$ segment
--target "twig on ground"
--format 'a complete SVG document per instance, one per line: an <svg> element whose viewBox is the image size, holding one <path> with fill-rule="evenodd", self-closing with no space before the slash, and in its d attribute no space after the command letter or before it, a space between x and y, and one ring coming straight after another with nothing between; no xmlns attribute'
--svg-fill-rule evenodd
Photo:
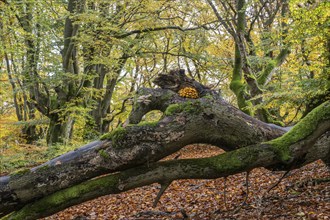
<svg viewBox="0 0 330 220"><path fill-rule="evenodd" d="M142 211L136 214L137 215L134 215L139 217L143 215L146 216L158 215L159 216L168 216L177 214L179 212L171 212L157 211L149 210L147 211Z"/></svg>
<svg viewBox="0 0 330 220"><path fill-rule="evenodd" d="M161 183L161 188L157 195L153 204L153 208L155 208L157 205L161 197L165 191L169 186L172 182L172 181L168 182Z"/></svg>
<svg viewBox="0 0 330 220"><path fill-rule="evenodd" d="M227 205L226 194L226 190L227 184L226 186L227 182L227 177L225 177L224 180L224 203L226 211L227 209Z"/></svg>
<svg viewBox="0 0 330 220"><path fill-rule="evenodd" d="M289 170L287 171L286 171L280 179L273 185L267 190L267 194L268 193L280 183L289 173L291 171Z"/></svg>
<svg viewBox="0 0 330 220"><path fill-rule="evenodd" d="M249 192L249 177L250 171L247 171L246 174L245 185L246 183L246 189L244 201L242 202L240 206L237 207L234 211L234 213L238 213L243 206L246 205L246 202L248 198Z"/></svg>

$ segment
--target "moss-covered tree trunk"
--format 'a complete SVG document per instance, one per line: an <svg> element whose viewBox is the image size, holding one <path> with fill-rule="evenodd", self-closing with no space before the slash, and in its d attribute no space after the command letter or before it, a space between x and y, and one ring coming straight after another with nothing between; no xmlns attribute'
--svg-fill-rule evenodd
<svg viewBox="0 0 330 220"><path fill-rule="evenodd" d="M278 1L276 5L262 3L261 9L256 13L249 11L250 3L245 0L239 0L235 1L235 5L229 2L225 2L217 3L211 0L207 0L218 20L222 26L233 38L235 45L234 63L230 88L236 96L237 104L240 109L246 113L257 118L262 121L271 123L282 124L281 122L274 120L268 109L259 107L263 101L261 96L267 84L276 71L277 68L283 64L290 51L289 46L284 44L276 57L273 57L273 49L268 52L264 47L257 53L254 39L252 35L254 28L256 22L265 29L265 33L270 32L272 26L277 23L274 21L280 11L283 19L288 14L288 4L287 0ZM257 57L260 60L268 60L267 64L262 68L256 66L251 60ZM284 21L280 23L282 42L287 34L286 23ZM271 34L266 37L262 38L262 45L268 45L271 40ZM230 7L234 13L221 13L221 8L223 10ZM225 8L221 6L227 5ZM259 55L263 53L263 57Z"/></svg>
<svg viewBox="0 0 330 220"><path fill-rule="evenodd" d="M267 124L252 118L226 102L215 92L185 76L184 71L176 71L166 75L160 75L155 82L162 88L158 89L143 89L138 92L134 106L130 116L130 124L102 137L101 139L52 160L38 167L0 178L0 217L15 211L7 218L12 219L34 219L39 217L46 216L70 206L99 196L123 191L156 182L163 184L167 184L176 179L199 178L216 178L250 170L256 167L289 170L319 159L329 162L330 148L330 101L326 102L306 116L303 120L287 133L285 129L271 124ZM161 162L157 161L191 143L208 143L222 148L228 152L214 157L207 158ZM140 123L141 118L148 112L155 109L163 111L163 116L157 123ZM186 91L196 91L199 98L188 98L190 93ZM94 178L104 174L108 176Z"/></svg>

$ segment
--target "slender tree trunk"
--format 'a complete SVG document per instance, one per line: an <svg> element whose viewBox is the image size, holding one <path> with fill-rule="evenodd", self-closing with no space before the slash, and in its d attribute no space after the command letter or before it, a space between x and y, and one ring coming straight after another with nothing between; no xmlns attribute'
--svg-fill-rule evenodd
<svg viewBox="0 0 330 220"><path fill-rule="evenodd" d="M26 59L27 61L21 73L18 72L17 67L14 60L11 55L11 59L6 52L4 54L9 82L10 82L13 92L14 104L16 112L17 119L22 122L25 122L24 126L22 129L22 135L25 139L29 145L40 138L40 134L38 134L36 125L29 122L35 119L35 113L36 109L35 104L31 103L34 101L28 101L27 95L25 90L28 90L32 99L36 102L38 96L38 101L43 98L35 94L38 92L32 85L33 80L35 80L36 85L33 85L38 87L38 83L35 76L37 69L37 65L39 58L39 47L37 44L38 38L33 35L32 13L31 4L26 2L26 5L22 4L22 7L25 7L26 12L26 16L22 17L18 17L22 28L30 35L25 37L26 53ZM19 74L24 74L24 86L22 86L19 78ZM23 94L20 98L18 95L18 91L21 90ZM38 28L34 31L38 33ZM19 100L23 100L20 104ZM7 45L4 45L5 50Z"/></svg>
<svg viewBox="0 0 330 220"><path fill-rule="evenodd" d="M242 44L245 42L240 42L236 39L240 38L237 36L244 36L245 32L246 21L245 16L245 0L239 0L237 3L237 24L236 31L237 35L235 39L235 52L234 65L231 83L230 84L230 88L236 96L238 107L244 112L250 115L254 114L252 110L248 107L252 107L252 103L247 99L250 99L250 95L248 94L247 87L248 86L244 80L243 65L247 65L243 61L244 57L243 53L244 49L242 49Z"/></svg>
<svg viewBox="0 0 330 220"><path fill-rule="evenodd" d="M25 135L25 139L26 139L28 144L31 144L38 140L40 138L40 134L38 131L37 127L35 123L31 124L32 123L27 122L23 129L23 134ZM36 119L35 112L36 110L34 106L35 105L30 102L28 104L28 120L30 120L32 121Z"/></svg>
<svg viewBox="0 0 330 220"><path fill-rule="evenodd" d="M50 122L47 134L47 144L49 145L57 143L67 143L70 139L72 134L74 121L70 116L70 111L68 111L63 115L60 116L59 113L50 113L53 111L59 111L63 108L75 98L79 97L80 93L79 92L79 82L71 77L70 74L78 76L79 74L79 62L77 54L77 43L74 37L76 37L78 33L79 28L79 24L75 24L70 16L68 16L65 21L64 36L64 47L62 53L62 67L64 72L70 75L65 79L66 83L55 88L55 90L57 97L56 103L53 103L50 107L51 109L49 114ZM68 0L68 10L70 13L70 15L75 14L83 13L85 1L73 0ZM77 105L81 105L83 103L74 103Z"/></svg>
<svg viewBox="0 0 330 220"><path fill-rule="evenodd" d="M53 144L59 143L68 144L68 142L71 138L72 134L74 121L71 118L63 119L57 114L53 114L50 116L50 120L47 132L46 141L49 146Z"/></svg>
<svg viewBox="0 0 330 220"><path fill-rule="evenodd" d="M111 110L111 102L118 79L123 68L127 60L126 55L123 55L118 61L113 68L111 72L106 66L102 65L98 65L99 69L98 73L100 77L96 78L94 81L94 88L98 89L102 89L104 82L103 82L107 76L105 88L106 88L105 92L102 97L98 99L98 102L96 107L91 113L93 117L95 124L94 128L99 134L103 134L109 131L109 125L112 121L106 118L110 116L109 115Z"/></svg>
<svg viewBox="0 0 330 220"><path fill-rule="evenodd" d="M61 125L58 119L58 116L56 115L51 115L50 117L50 121L48 127L46 139L48 145L53 145L51 144L61 142L61 134L60 136Z"/></svg>

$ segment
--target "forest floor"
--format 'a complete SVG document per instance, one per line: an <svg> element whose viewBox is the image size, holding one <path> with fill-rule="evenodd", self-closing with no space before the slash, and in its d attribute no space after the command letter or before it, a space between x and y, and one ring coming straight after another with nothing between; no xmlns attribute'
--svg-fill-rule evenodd
<svg viewBox="0 0 330 220"><path fill-rule="evenodd" d="M114 195L104 196L67 209L43 220L50 220L69 219L80 220L133 219L205 219L278 219L330 219L330 173L321 161L317 161L298 170L293 170L275 187L269 191L267 190L275 185L285 172L273 172L260 167L250 172L248 180L248 193L246 185L246 173L234 175L227 178L221 178L213 180L182 180L173 182L162 196L156 208L151 207L160 188L158 184L143 187ZM166 158L171 159L179 155L183 158L207 157L221 153L220 149L203 145L194 145L185 148Z"/></svg>

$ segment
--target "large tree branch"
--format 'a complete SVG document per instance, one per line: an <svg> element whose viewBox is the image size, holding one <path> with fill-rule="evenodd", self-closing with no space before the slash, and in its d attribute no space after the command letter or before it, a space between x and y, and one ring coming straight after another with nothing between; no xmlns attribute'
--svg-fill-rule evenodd
<svg viewBox="0 0 330 220"><path fill-rule="evenodd" d="M104 141L96 141L81 148L54 159L38 167L13 175L0 178L0 196L1 200L0 211L3 215L26 203L94 177L107 173L122 170L149 162L154 162L177 151L188 144L195 143L209 143L223 148L229 151L252 144L273 139L282 135L286 131L278 127L261 122L243 113L217 96L207 95L199 99L192 99L188 101L176 93L163 89L144 89L151 101L149 105L143 102L137 102L132 113L140 111L146 113L154 109L164 110L164 116L159 122L151 124L130 125L124 128L120 128L104 137ZM143 114L133 117L136 124ZM145 96L140 93L138 96Z"/></svg>
<svg viewBox="0 0 330 220"><path fill-rule="evenodd" d="M188 28L184 28L179 26L165 26L161 27L147 28L138 30L134 30L124 33L119 33L114 35L113 37L115 38L119 38L119 39L123 38L136 34L146 33L151 32L165 30L178 30L183 32L188 31L197 30L202 28L207 29L209 28L205 25L202 25L200 26Z"/></svg>
<svg viewBox="0 0 330 220"><path fill-rule="evenodd" d="M199 92L199 99L189 99L181 97L175 92L165 89L143 89L137 95L134 107L130 118L133 123L138 123L144 114L154 109L158 109L164 112L162 119L155 123L141 123L137 125L132 124L118 129L104 136L103 140L94 142L52 160L38 167L23 172L0 178L0 216L3 216L25 205L54 193L107 173L122 171L145 164L153 163L191 143L206 143L221 147L227 151L235 151L246 146L266 142L284 134L286 130L277 126L261 122L243 113L223 100L217 93L186 77L182 71L176 71L166 76L161 74L155 82L164 87L169 87L176 91L184 86L193 87ZM315 142L298 139L302 137L316 136L309 131L319 131L317 127L321 120L326 121L329 114L329 101L322 110L306 119L312 121L315 116L319 121L302 130L293 130L291 142L287 142L290 136L285 136L283 143L280 138L273 142L269 142L281 165L293 164L291 153L285 150L285 146L303 141L309 146L313 146ZM326 140L324 149L325 155L329 155L328 151L329 141ZM160 79L166 79L169 83L160 83ZM303 152L301 158L309 154ZM296 164L302 164L299 160ZM265 166L271 165L266 162ZM284 168L289 170L290 166ZM317 134L321 135L322 131Z"/></svg>
<svg viewBox="0 0 330 220"><path fill-rule="evenodd" d="M305 164L304 161L308 161L308 153L310 148L317 147L316 142L322 135L327 135L327 153L324 155L319 155L319 159L324 159L330 153L330 140L329 136L330 126L330 102L328 101L314 110L291 130L283 136L274 140L242 148L216 156L208 158L176 160L155 163L126 170L119 173L113 174L88 181L67 189L55 193L28 205L19 211L7 217L10 219L32 219L47 216L70 206L104 195L121 192L138 187L155 183L169 182L179 179L212 179L227 176L245 171L249 171L258 167L271 167L275 169L284 169L289 170Z"/></svg>

